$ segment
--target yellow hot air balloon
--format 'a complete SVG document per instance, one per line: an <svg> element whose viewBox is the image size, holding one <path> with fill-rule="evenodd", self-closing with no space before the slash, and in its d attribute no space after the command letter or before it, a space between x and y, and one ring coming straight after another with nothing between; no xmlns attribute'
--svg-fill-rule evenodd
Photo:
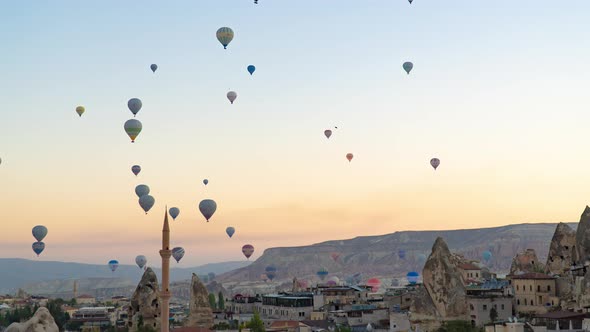
<svg viewBox="0 0 590 332"><path fill-rule="evenodd" d="M80 106L76 107L76 113L81 117L84 112L85 112L85 108L83 106Z"/></svg>
<svg viewBox="0 0 590 332"><path fill-rule="evenodd" d="M218 40L224 47L224 49L226 49L229 43L233 40L234 34L233 30L231 28L227 27L222 27L217 30L216 35Z"/></svg>

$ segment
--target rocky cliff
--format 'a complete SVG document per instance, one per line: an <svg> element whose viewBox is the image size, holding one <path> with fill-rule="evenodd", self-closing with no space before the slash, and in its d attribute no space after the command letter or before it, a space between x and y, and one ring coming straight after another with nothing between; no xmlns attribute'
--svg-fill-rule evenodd
<svg viewBox="0 0 590 332"><path fill-rule="evenodd" d="M513 258L510 270L510 274L515 274L515 275L533 272L543 272L545 269L544 265L539 260L534 249L527 249L523 251L518 253L517 253L515 257Z"/></svg>
<svg viewBox="0 0 590 332"><path fill-rule="evenodd" d="M193 274L191 282L191 298L189 304L190 313L185 326L192 327L209 328L213 326L213 314L208 299L208 293L207 289L200 280L196 274Z"/></svg>
<svg viewBox="0 0 590 332"><path fill-rule="evenodd" d="M559 223L556 229L550 244L548 256L545 266L545 272L557 275L564 276L567 270L573 265L576 247L576 232L565 223Z"/></svg>
<svg viewBox="0 0 590 332"><path fill-rule="evenodd" d="M159 286L157 277L154 271L148 267L145 271L136 289L131 298L129 312L130 320L128 324L130 331L137 331L140 326L141 325L152 328L155 330L159 330L160 326L161 303L159 295Z"/></svg>
<svg viewBox="0 0 590 332"><path fill-rule="evenodd" d="M50 313L48 309L44 307L40 307L30 319L25 322L19 323L14 323L8 326L5 332L59 332L59 329Z"/></svg>
<svg viewBox="0 0 590 332"><path fill-rule="evenodd" d="M587 205L580 218L576 233L576 257L573 258L577 264L583 264L590 259L590 207Z"/></svg>

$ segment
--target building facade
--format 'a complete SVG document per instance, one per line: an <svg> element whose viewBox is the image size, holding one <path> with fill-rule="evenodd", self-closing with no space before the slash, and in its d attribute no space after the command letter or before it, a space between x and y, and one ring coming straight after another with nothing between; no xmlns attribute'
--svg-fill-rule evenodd
<svg viewBox="0 0 590 332"><path fill-rule="evenodd" d="M534 313L539 314L546 313L549 308L559 305L559 299L556 295L555 278L545 274L539 273L527 273L521 275L511 276L511 281L515 296L515 307L517 312L522 313Z"/></svg>

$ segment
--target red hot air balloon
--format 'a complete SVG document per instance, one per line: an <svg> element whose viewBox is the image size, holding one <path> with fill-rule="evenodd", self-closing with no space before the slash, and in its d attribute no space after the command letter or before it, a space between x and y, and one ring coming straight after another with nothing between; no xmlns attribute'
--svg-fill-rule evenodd
<svg viewBox="0 0 590 332"><path fill-rule="evenodd" d="M431 166L436 170L437 168L440 164L440 160L437 158L432 158L430 161Z"/></svg>
<svg viewBox="0 0 590 332"><path fill-rule="evenodd" d="M328 130L330 129L324 131L325 136L329 139L332 134L332 130Z"/></svg>
<svg viewBox="0 0 590 332"><path fill-rule="evenodd" d="M337 262L340 256L340 253L334 252L330 254L331 258L336 262Z"/></svg>
<svg viewBox="0 0 590 332"><path fill-rule="evenodd" d="M248 244L247 244L242 247L242 252L247 259L249 259L252 255L254 251L254 247L252 245Z"/></svg>
<svg viewBox="0 0 590 332"><path fill-rule="evenodd" d="M354 157L352 153L348 153L346 156L346 158L347 158L350 163L353 158Z"/></svg>
<svg viewBox="0 0 590 332"><path fill-rule="evenodd" d="M371 287L373 292L377 292L380 287L381 283L380 279L376 278L372 278L367 281L367 285Z"/></svg>

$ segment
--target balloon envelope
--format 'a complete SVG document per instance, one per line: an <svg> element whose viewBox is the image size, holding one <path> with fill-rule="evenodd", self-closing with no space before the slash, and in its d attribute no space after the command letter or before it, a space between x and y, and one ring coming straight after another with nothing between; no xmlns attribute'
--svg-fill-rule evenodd
<svg viewBox="0 0 590 332"><path fill-rule="evenodd" d="M322 268L323 269L321 269L315 273L317 274L316 275L322 280L326 279L324 278L330 273L327 270Z"/></svg>
<svg viewBox="0 0 590 332"><path fill-rule="evenodd" d="M133 143L142 130L142 123L138 120L134 119L130 119L125 122L124 127L125 130L128 135L131 139L132 143Z"/></svg>
<svg viewBox="0 0 590 332"><path fill-rule="evenodd" d="M430 161L431 166L436 170L437 168L440 164L440 160L437 158L432 158Z"/></svg>
<svg viewBox="0 0 590 332"><path fill-rule="evenodd" d="M82 106L77 106L76 109L76 113L81 117L84 112L85 112L85 108Z"/></svg>
<svg viewBox="0 0 590 332"><path fill-rule="evenodd" d="M331 137L332 133L332 131L328 129L329 130L325 130L324 132L325 136L329 139Z"/></svg>
<svg viewBox="0 0 590 332"><path fill-rule="evenodd" d="M403 68L407 73L408 75L413 68L413 63L411 62L406 62L403 64Z"/></svg>
<svg viewBox="0 0 590 332"><path fill-rule="evenodd" d="M152 71L152 72L156 73L155 72L158 68L157 64L152 64L151 63L150 68Z"/></svg>
<svg viewBox="0 0 590 332"><path fill-rule="evenodd" d="M141 184L136 186L135 191L136 195L140 198L145 195L148 195L150 191L150 189L147 185Z"/></svg>
<svg viewBox="0 0 590 332"><path fill-rule="evenodd" d="M147 258L143 255L137 255L135 259L136 264L138 265L140 269L144 267L145 266L147 262Z"/></svg>
<svg viewBox="0 0 590 332"><path fill-rule="evenodd" d="M336 262L337 262L340 256L340 253L334 252L330 254L331 258Z"/></svg>
<svg viewBox="0 0 590 332"><path fill-rule="evenodd" d="M489 251L484 251L482 254L483 257L485 261L489 261L492 257L492 253Z"/></svg>
<svg viewBox="0 0 590 332"><path fill-rule="evenodd" d="M217 206L216 202L210 199L203 199L199 204L199 209L208 222L215 212L217 208Z"/></svg>
<svg viewBox="0 0 590 332"><path fill-rule="evenodd" d="M265 272L267 276L271 281L275 278L277 270L277 269L274 265L270 265L266 267Z"/></svg>
<svg viewBox="0 0 590 332"><path fill-rule="evenodd" d="M414 271L410 271L412 272L408 272L406 276L409 283L411 284L415 284L418 282L419 278L419 273Z"/></svg>
<svg viewBox="0 0 590 332"><path fill-rule="evenodd" d="M222 27L217 30L216 35L216 36L218 40L224 47L225 50L229 44L233 39L234 35L234 33L232 29L228 27Z"/></svg>
<svg viewBox="0 0 590 332"><path fill-rule="evenodd" d="M233 227L227 227L226 230L227 235L231 238L235 232L235 228Z"/></svg>
<svg viewBox="0 0 590 332"><path fill-rule="evenodd" d="M174 221L177 218L180 212L179 208L175 207L173 207L169 209L169 213L170 215L173 219Z"/></svg>
<svg viewBox="0 0 590 332"><path fill-rule="evenodd" d="M242 247L242 252L248 260L251 257L254 251L254 247L252 245L248 244L247 244Z"/></svg>
<svg viewBox="0 0 590 332"><path fill-rule="evenodd" d="M185 253L184 249L181 247L176 247L172 249L172 255L177 262L177 263L181 260Z"/></svg>
<svg viewBox="0 0 590 332"><path fill-rule="evenodd" d="M139 112L142 107L142 103L140 99L136 98L133 98L128 101L128 107L130 110L134 115L134 116Z"/></svg>
<svg viewBox="0 0 590 332"><path fill-rule="evenodd" d="M237 97L237 93L234 91L230 91L227 93L227 97L229 101L230 101L232 105L233 103Z"/></svg>
<svg viewBox="0 0 590 332"><path fill-rule="evenodd" d="M43 242L39 241L38 242L34 242L32 245L32 248L33 250L37 255L38 256L42 253L45 248L45 244Z"/></svg>
<svg viewBox="0 0 590 332"><path fill-rule="evenodd" d="M155 203L155 198L150 195L144 195L139 198L139 204L146 214L152 208Z"/></svg>
<svg viewBox="0 0 590 332"><path fill-rule="evenodd" d="M206 185L210 182L209 181L208 179L204 179L203 181L204 185Z"/></svg>
<svg viewBox="0 0 590 332"><path fill-rule="evenodd" d="M255 71L256 69L254 65L249 65L247 68L248 72L252 75Z"/></svg>
<svg viewBox="0 0 590 332"><path fill-rule="evenodd" d="M33 235L38 242L41 242L46 236L48 232L47 228L46 227L41 225L36 225L38 226L33 227L32 232Z"/></svg>
<svg viewBox="0 0 590 332"><path fill-rule="evenodd" d="M352 153L348 153L346 156L346 158L348 159L349 163L353 158L354 157Z"/></svg>
<svg viewBox="0 0 590 332"><path fill-rule="evenodd" d="M367 281L367 285L371 287L373 292L377 292L380 287L381 283L380 279L376 278L372 278Z"/></svg>
<svg viewBox="0 0 590 332"><path fill-rule="evenodd" d="M120 263L116 260L112 260L108 262L109 267L113 272L118 268L119 264Z"/></svg>
<svg viewBox="0 0 590 332"><path fill-rule="evenodd" d="M133 174L136 176L141 172L141 166L137 165L133 165L131 169Z"/></svg>
<svg viewBox="0 0 590 332"><path fill-rule="evenodd" d="M398 253L398 255L400 259L405 259L406 255L406 251L402 249L403 250L399 250Z"/></svg>

